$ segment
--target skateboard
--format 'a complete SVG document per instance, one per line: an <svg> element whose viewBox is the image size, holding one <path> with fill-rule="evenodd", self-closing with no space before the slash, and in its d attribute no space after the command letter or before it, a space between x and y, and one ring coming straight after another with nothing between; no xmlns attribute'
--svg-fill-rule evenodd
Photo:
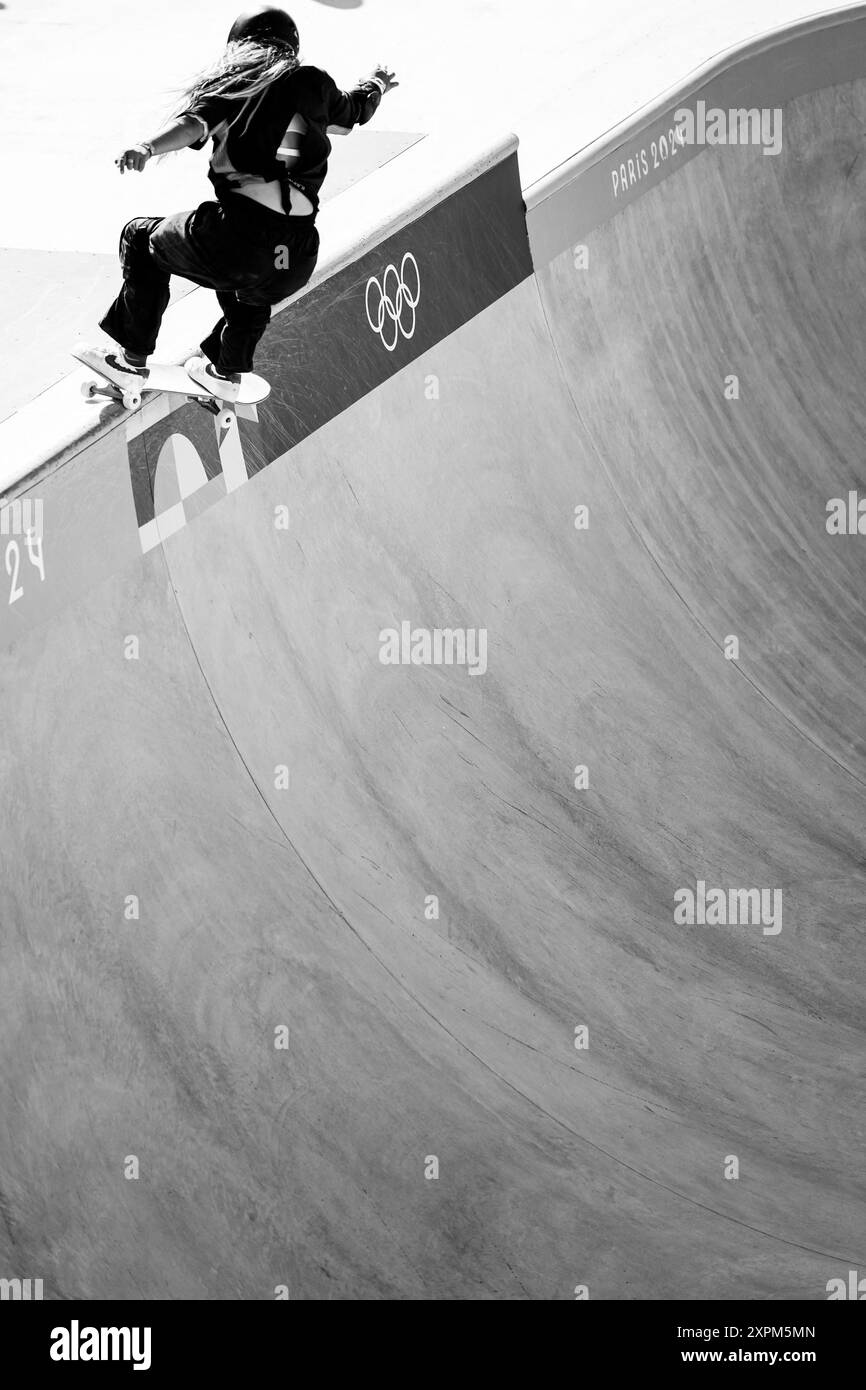
<svg viewBox="0 0 866 1390"><path fill-rule="evenodd" d="M139 409L144 394L166 392L185 396L218 417L222 428L228 428L236 418L231 406L238 404L259 404L270 394L270 384L263 378L251 372L242 374L239 395L231 401L219 396L191 378L182 364L152 363L138 382L133 385L104 360L109 349L92 348L80 343L72 352L73 357L97 374L98 379L82 382L81 393L88 401L101 394L121 402L127 411Z"/></svg>

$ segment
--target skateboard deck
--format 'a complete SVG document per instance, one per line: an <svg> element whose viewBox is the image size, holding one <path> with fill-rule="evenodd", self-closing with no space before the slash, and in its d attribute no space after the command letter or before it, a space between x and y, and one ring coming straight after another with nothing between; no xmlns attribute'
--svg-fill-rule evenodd
<svg viewBox="0 0 866 1390"><path fill-rule="evenodd" d="M140 381L130 385L128 379L105 361L106 355L113 349L93 348L81 343L71 352L74 358L97 374L97 381L84 381L81 390L87 400L103 393L121 401L126 409L131 411L139 408L145 393L174 393L195 401L214 414L222 417L222 423L228 425L234 417L230 407L237 404L256 404L265 400L270 393L270 384L263 378L252 372L242 374L238 396L230 400L219 396L190 377L183 365L155 362L148 366Z"/></svg>

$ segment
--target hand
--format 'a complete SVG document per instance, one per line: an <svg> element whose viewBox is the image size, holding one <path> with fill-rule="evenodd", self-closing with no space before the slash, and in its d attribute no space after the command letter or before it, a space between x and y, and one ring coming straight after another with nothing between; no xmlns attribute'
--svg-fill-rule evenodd
<svg viewBox="0 0 866 1390"><path fill-rule="evenodd" d="M387 64L379 64L374 69L371 76L384 83L384 92L386 93L399 84L396 79L395 74Z"/></svg>
<svg viewBox="0 0 866 1390"><path fill-rule="evenodd" d="M138 144L124 150L115 161L122 175L126 170L142 171L148 161L152 156L152 149L144 144Z"/></svg>

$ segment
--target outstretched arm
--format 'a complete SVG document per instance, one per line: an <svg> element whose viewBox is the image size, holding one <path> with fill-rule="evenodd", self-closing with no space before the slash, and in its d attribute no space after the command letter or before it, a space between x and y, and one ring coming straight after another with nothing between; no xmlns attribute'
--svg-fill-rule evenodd
<svg viewBox="0 0 866 1390"><path fill-rule="evenodd" d="M127 148L114 160L122 175L127 170L141 171L151 157L187 148L200 139L202 134L202 121L193 116L184 116L173 121L153 138Z"/></svg>
<svg viewBox="0 0 866 1390"><path fill-rule="evenodd" d="M334 134L346 134L356 125L367 123L378 108L383 95L399 84L394 73L387 65L379 64L367 78L361 80L354 88L347 92L340 91L331 79L327 78L325 95L328 107L328 132Z"/></svg>

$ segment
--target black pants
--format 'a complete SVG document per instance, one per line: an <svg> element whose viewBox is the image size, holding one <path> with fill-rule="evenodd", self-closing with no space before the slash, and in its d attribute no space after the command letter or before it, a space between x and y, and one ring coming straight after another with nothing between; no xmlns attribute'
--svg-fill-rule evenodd
<svg viewBox="0 0 866 1390"><path fill-rule="evenodd" d="M100 322L100 327L126 350L136 354L152 355L169 297L169 283L172 272L216 291L223 315L200 347L222 374L252 370L256 347L270 321L271 306L303 287L314 273L320 241L313 216L289 217L274 212L237 193L222 203L207 200L196 209L166 217L137 217L126 224L121 232L119 252L124 283L118 296Z"/></svg>

